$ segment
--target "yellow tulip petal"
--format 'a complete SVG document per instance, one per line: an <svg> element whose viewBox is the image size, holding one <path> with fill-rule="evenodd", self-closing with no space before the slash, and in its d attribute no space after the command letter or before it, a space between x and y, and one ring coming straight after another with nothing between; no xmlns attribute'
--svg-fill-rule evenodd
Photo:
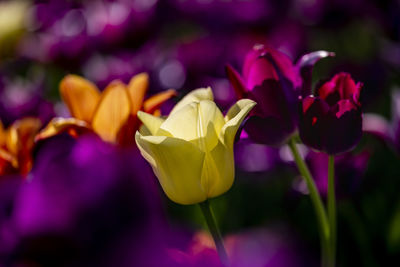
<svg viewBox="0 0 400 267"><path fill-rule="evenodd" d="M103 93L98 106L94 114L92 122L92 128L103 140L114 143L117 141L117 136L119 131L128 118L131 110L131 106L128 94L124 84L120 82L114 82L108 86Z"/></svg>
<svg viewBox="0 0 400 267"><path fill-rule="evenodd" d="M148 113L154 113L157 109L161 108L160 107L163 103L177 94L175 90L171 89L168 90L157 94L156 94L146 100L143 105L143 110Z"/></svg>
<svg viewBox="0 0 400 267"><path fill-rule="evenodd" d="M127 88L132 106L131 109L131 114L135 114L142 108L144 100L145 95L147 91L149 84L149 77L147 73L141 73L136 75L130 80L130 81Z"/></svg>
<svg viewBox="0 0 400 267"><path fill-rule="evenodd" d="M87 80L79 76L75 75L68 75L60 82L60 90L61 96L63 100L66 104L72 116L80 120L90 123L93 117L93 115L100 98L100 92L94 84Z"/></svg>
<svg viewBox="0 0 400 267"><path fill-rule="evenodd" d="M208 88L203 88L197 89L192 91L180 100L174 107L170 113L171 116L173 114L188 104L192 102L199 102L203 100L208 100L213 101L214 99L212 91L210 87L206 87Z"/></svg>
<svg viewBox="0 0 400 267"><path fill-rule="evenodd" d="M204 156L204 153L191 143L180 139L162 136L143 136L137 131L135 138L138 146L143 156L151 165L166 195L174 202L185 205L199 203L205 201L208 196L202 187L201 182L201 175Z"/></svg>
<svg viewBox="0 0 400 267"><path fill-rule="evenodd" d="M230 108L225 118L226 123L222 129L220 138L227 147L233 147L233 144L236 133L240 125L244 119L250 111L257 103L253 101L248 99L241 99L234 105Z"/></svg>
<svg viewBox="0 0 400 267"><path fill-rule="evenodd" d="M169 133L173 136L179 138L195 143L202 151L209 151L217 145L219 133L225 122L221 112L213 101L205 100L198 102L193 102L187 105L168 117L160 127L160 129ZM157 135L161 135L161 133L157 131Z"/></svg>
<svg viewBox="0 0 400 267"><path fill-rule="evenodd" d="M202 177L202 183L204 188L207 188L207 197L210 198L218 196L224 193L230 189L233 183L234 179L234 159L233 148L226 147L225 145L219 142L217 146L210 152L206 156L204 162Z"/></svg>
<svg viewBox="0 0 400 267"><path fill-rule="evenodd" d="M89 131L89 125L84 121L73 118L59 118L59 117L51 120L48 124L40 133L36 135L35 140L36 141L42 140L65 132L74 133L74 132L78 134L87 131Z"/></svg>
<svg viewBox="0 0 400 267"><path fill-rule="evenodd" d="M138 117L141 121L144 124L151 134L151 135L155 135L158 130L163 122L166 120L162 118L154 116L150 114L140 111L137 114Z"/></svg>

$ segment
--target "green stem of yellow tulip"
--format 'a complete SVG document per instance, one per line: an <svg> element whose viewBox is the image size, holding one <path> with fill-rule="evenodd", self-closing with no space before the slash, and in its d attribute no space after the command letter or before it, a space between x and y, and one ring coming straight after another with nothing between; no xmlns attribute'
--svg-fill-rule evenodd
<svg viewBox="0 0 400 267"><path fill-rule="evenodd" d="M225 265L223 266L228 266L228 259L226 251L224 246L222 237L215 221L215 219L212 213L209 200L206 200L206 201L199 204L207 224L210 232L213 238L220 258L222 263Z"/></svg>
<svg viewBox="0 0 400 267"><path fill-rule="evenodd" d="M328 214L330 229L330 248L329 263L331 267L335 266L336 243L336 211L335 188L335 182L334 177L335 179L334 164L334 157L333 155L329 155L328 168L328 197L327 201L328 209Z"/></svg>
<svg viewBox="0 0 400 267"><path fill-rule="evenodd" d="M329 266L330 258L329 259L330 251L330 229L326 213L321 197L310 172L308 168L298 150L296 144L295 140L293 138L289 141L289 145L299 171L302 176L305 180L307 185L314 208L316 215L318 219L320 233L322 254L321 257L321 265L325 267Z"/></svg>

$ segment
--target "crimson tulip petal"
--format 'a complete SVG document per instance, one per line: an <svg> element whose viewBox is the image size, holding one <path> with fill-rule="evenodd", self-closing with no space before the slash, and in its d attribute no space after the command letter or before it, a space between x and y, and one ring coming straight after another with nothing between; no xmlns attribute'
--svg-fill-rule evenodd
<svg viewBox="0 0 400 267"><path fill-rule="evenodd" d="M322 85L317 91L318 97L308 96L302 100L302 110L300 110L301 116L299 127L300 137L305 144L315 149L320 150L332 155L347 151L354 147L359 141L362 135L362 115L359 98L361 83L355 83L347 73L339 73L330 80Z"/></svg>
<svg viewBox="0 0 400 267"><path fill-rule="evenodd" d="M236 94L236 95L239 99L246 98L247 92L247 90L244 82L236 70L228 64L227 66L226 64L226 73L228 77L228 78L231 83Z"/></svg>

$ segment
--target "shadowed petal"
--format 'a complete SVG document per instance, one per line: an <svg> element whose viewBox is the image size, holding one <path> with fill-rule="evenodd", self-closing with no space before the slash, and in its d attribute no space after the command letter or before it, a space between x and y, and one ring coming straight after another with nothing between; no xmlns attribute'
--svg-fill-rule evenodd
<svg viewBox="0 0 400 267"><path fill-rule="evenodd" d="M326 138L327 124L326 120L330 109L329 105L322 99L318 97L313 97L309 96L303 100L302 115L300 120L299 129L300 136L303 142L307 145L319 150L322 150Z"/></svg>
<svg viewBox="0 0 400 267"><path fill-rule="evenodd" d="M259 144L264 144L273 146L282 144L284 142L291 136L295 129L293 124L288 125L284 124L282 120L272 116L265 117L251 116L245 123L244 129L251 139L255 142Z"/></svg>
<svg viewBox="0 0 400 267"><path fill-rule="evenodd" d="M354 147L358 142L361 138L362 134L362 117L360 109L352 107L342 102L346 101L351 102L348 100L341 100L335 106L331 108L328 119L326 121L326 125L324 130L325 144L323 150L330 154L335 154L347 151Z"/></svg>
<svg viewBox="0 0 400 267"><path fill-rule="evenodd" d="M224 193L230 189L234 181L234 160L232 148L226 147L223 143L219 142L218 143L211 152L206 154L203 167L202 177L201 181L203 186L208 191L207 197L210 198L218 196Z"/></svg>
<svg viewBox="0 0 400 267"><path fill-rule="evenodd" d="M247 94L247 90L246 86L244 82L236 70L231 67L230 65L226 65L226 68L225 68L227 76L233 87L237 97L239 99L245 98Z"/></svg>

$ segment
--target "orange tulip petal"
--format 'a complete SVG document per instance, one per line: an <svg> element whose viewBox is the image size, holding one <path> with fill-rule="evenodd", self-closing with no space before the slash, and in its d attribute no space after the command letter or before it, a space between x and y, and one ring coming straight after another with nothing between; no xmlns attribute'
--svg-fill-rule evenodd
<svg viewBox="0 0 400 267"><path fill-rule="evenodd" d="M93 129L103 140L114 143L117 141L117 135L120 129L129 117L131 109L131 105L128 93L124 84L120 82L113 82L107 87L103 93L96 111L93 117L92 124Z"/></svg>
<svg viewBox="0 0 400 267"><path fill-rule="evenodd" d="M166 101L172 97L177 95L176 91L172 89L167 90L167 91L156 94L149 98L144 102L143 108L146 113L150 113L151 114L156 110Z"/></svg>
<svg viewBox="0 0 400 267"><path fill-rule="evenodd" d="M25 175L30 171L32 164L32 155L31 155L34 145L34 138L37 133L41 127L42 124L40 120L36 118L27 118L16 121L9 128L7 134L7 138L6 143L8 151L11 154L17 159L17 164L13 164L13 166L17 166L21 174Z"/></svg>
<svg viewBox="0 0 400 267"><path fill-rule="evenodd" d="M11 154L16 155L22 150L27 150L33 147L34 141L34 137L39 130L42 124L40 120L36 118L24 118L16 121L8 128L7 132L6 143L7 149Z"/></svg>
<svg viewBox="0 0 400 267"><path fill-rule="evenodd" d="M73 118L53 118L48 124L40 133L36 135L35 140L36 141L38 141L49 138L56 135L66 132L70 133L71 131L75 132L79 135L85 132L90 131L89 126L85 121L80 120Z"/></svg>
<svg viewBox="0 0 400 267"><path fill-rule="evenodd" d="M75 75L68 75L60 82L60 90L61 96L63 100L66 104L72 116L80 120L90 123L97 105L100 98L100 93L96 86L91 82L79 76Z"/></svg>
<svg viewBox="0 0 400 267"><path fill-rule="evenodd" d="M6 140L6 130L5 132L4 127L1 121L0 122L0 146L1 148L4 144L5 146Z"/></svg>
<svg viewBox="0 0 400 267"><path fill-rule="evenodd" d="M142 73L135 75L130 81L127 88L132 106L131 111L132 114L136 114L142 107L143 105L143 101L149 85L149 77L147 73Z"/></svg>
<svg viewBox="0 0 400 267"><path fill-rule="evenodd" d="M18 167L18 163L16 159L16 158L6 151L2 149L0 149L0 176L2 175L16 172L16 168Z"/></svg>

